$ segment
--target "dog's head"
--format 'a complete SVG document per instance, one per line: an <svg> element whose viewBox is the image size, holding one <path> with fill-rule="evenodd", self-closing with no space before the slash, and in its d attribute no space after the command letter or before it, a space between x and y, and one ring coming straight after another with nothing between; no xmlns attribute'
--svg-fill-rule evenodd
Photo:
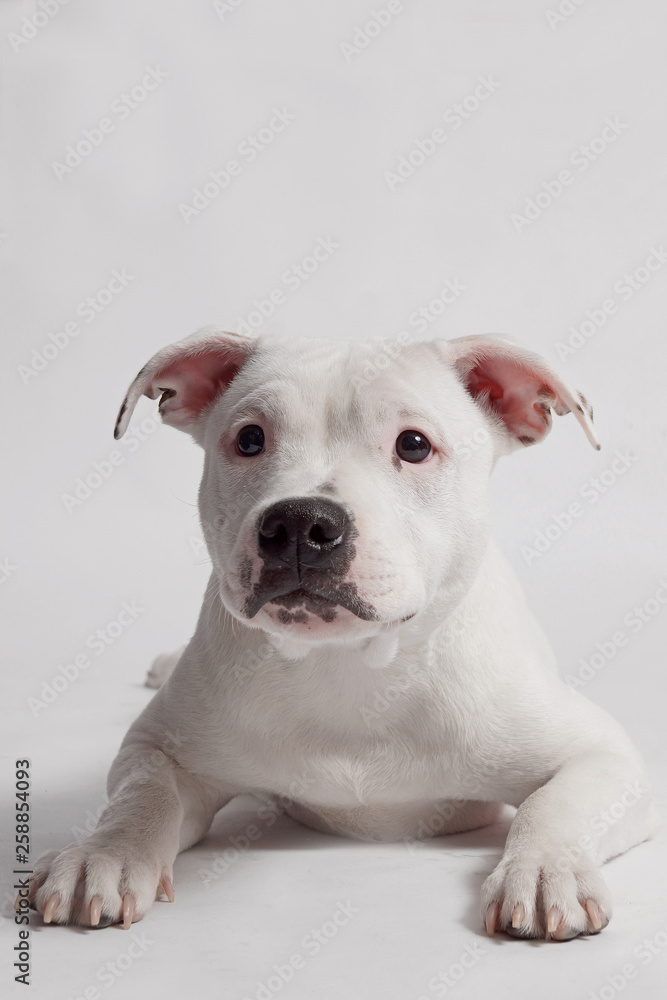
<svg viewBox="0 0 667 1000"><path fill-rule="evenodd" d="M358 343L252 338L206 329L157 353L139 373L120 409L115 435L123 435L139 396L160 397L159 410L165 422L190 432L206 453L199 498L202 525L225 608L246 625L307 642L351 641L389 630L423 612L438 594L444 608L453 607L469 586L481 562L487 538L486 484L496 456L542 439L550 429L552 408L558 415L573 412L593 445L597 444L587 400L566 385L543 359L502 339L484 336L410 344L376 341Z"/></svg>

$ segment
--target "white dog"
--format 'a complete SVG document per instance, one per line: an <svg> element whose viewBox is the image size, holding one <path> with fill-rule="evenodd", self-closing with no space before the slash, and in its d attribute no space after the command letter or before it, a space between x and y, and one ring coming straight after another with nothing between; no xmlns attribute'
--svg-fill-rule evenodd
<svg viewBox="0 0 667 1000"><path fill-rule="evenodd" d="M398 839L471 830L494 822L505 803L518 807L501 861L482 887L482 916L487 929L562 940L599 931L612 915L609 895L598 865L650 837L656 825L648 780L639 754L616 721L559 680L545 637L530 614L510 568L488 539L487 481L497 457L544 438L556 414L572 412L595 447L591 407L538 356L495 336L402 345L381 341L356 343L249 338L207 329L161 351L138 373L121 408L115 436L123 435L140 395L157 398L164 422L190 432L206 453L198 506L213 567L198 625L175 667L163 657L150 676L171 675L128 732L108 778L109 803L89 839L43 856L36 866L29 899L46 921L98 926L141 919L161 891L171 900L174 857L204 836L218 810L240 793L254 793L315 828L367 839Z"/></svg>

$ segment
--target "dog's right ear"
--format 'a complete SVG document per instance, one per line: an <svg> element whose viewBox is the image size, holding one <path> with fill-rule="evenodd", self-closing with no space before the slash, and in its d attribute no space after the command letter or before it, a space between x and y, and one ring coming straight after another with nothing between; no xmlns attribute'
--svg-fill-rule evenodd
<svg viewBox="0 0 667 1000"><path fill-rule="evenodd" d="M197 439L203 413L230 383L254 351L257 342L252 338L207 327L159 351L140 371L131 385L121 406L113 435L118 440L124 433L141 394L153 399L160 397L159 412L164 422L192 434Z"/></svg>

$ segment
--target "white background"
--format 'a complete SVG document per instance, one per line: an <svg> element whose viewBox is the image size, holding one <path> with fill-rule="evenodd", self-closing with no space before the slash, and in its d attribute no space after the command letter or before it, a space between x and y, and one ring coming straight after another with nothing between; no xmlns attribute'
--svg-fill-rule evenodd
<svg viewBox="0 0 667 1000"><path fill-rule="evenodd" d="M594 453L571 416L557 420L547 443L500 462L492 484L495 530L558 654L563 674L575 676L597 651L584 691L622 722L648 759L658 795L665 800L665 612L654 596L665 578L665 264L630 297L616 289L667 239L665 7L659 0L570 3L560 21L544 0L412 0L362 50L344 49L382 3L243 0L232 5L166 0L71 1L34 32L35 2L1 3L3 176L8 194L0 220L3 267L3 530L1 543L4 671L3 770L3 991L56 1000L79 996L249 998L297 951L308 959L279 994L291 998L433 998L433 981L473 945L484 954L448 992L456 997L614 996L629 962L636 971L622 995L655 997L667 974L665 833L604 868L617 909L603 935L558 946L482 937L478 913L479 886L498 859L506 829L491 829L416 848L356 844L312 833L285 818L208 885L202 874L252 818L252 800L218 816L209 838L177 861L175 905L159 903L133 931L151 942L131 965L125 956L132 934L47 928L33 918L31 992L12 984L12 776L15 758L32 759L34 854L72 840L102 803L106 771L125 730L151 696L141 683L153 655L181 644L192 631L208 573L194 506L202 455L188 437L156 424L154 406L143 399L134 418L147 440L115 445L110 432L130 378L155 350L209 322L233 330L324 237L340 246L260 327L269 335L396 337L449 280L466 289L429 327L426 337L501 331L548 357L593 402L602 451ZM233 157L243 163L240 175L188 224L179 208ZM438 126L448 138L393 192L385 176ZM269 122L276 107L296 117L250 164L239 155L238 145ZM125 601L144 610L100 656L86 648L87 637L115 619ZM314 957L304 950L303 937L332 918L340 899L359 911ZM86 500L67 509L64 498L117 448L123 460ZM115 268L133 278L90 323L76 312L80 303L106 287ZM105 117L114 129L68 173L53 166ZM34 708L62 667L87 650L92 663L45 708ZM126 118L111 110L150 68L168 75ZM618 309L567 357L558 346L610 297ZM518 232L516 217L565 168L574 180ZM494 93L456 127L442 115L473 93L481 77L494 79ZM608 118L620 123L618 136L583 171L579 149L601 135ZM38 370L38 353L76 319L81 330ZM582 510L558 539L553 524L576 501ZM550 524L553 543L538 557L526 552ZM659 943L650 962L635 951L644 939ZM114 983L99 969L118 960L123 974ZM610 472L617 451L629 456L622 476ZM621 630L627 642L616 651L609 638ZM648 600L647 622L629 624Z"/></svg>

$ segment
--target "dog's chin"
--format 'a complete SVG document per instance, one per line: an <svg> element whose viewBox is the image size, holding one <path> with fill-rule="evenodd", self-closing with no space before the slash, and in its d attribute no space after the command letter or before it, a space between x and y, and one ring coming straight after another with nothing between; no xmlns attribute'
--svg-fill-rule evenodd
<svg viewBox="0 0 667 1000"><path fill-rule="evenodd" d="M266 602L255 615L255 620L260 627L274 635L280 635L309 644L367 637L377 633L379 623L374 620L369 620L366 613L362 616L330 599L299 589L288 593L276 596Z"/></svg>
<svg viewBox="0 0 667 1000"><path fill-rule="evenodd" d="M292 600L291 594L266 603L258 613L256 617L261 620L261 627L274 632L279 632L312 643L325 642L341 638L359 638L377 634L380 623L359 618L354 612L331 602L315 602Z"/></svg>
<svg viewBox="0 0 667 1000"><path fill-rule="evenodd" d="M369 620L332 601L296 592L280 595L268 601L249 619L242 609L237 609L235 601L225 600L224 591L220 591L225 607L237 619L253 629L261 629L280 643L284 641L306 647L319 644L335 642L352 642L370 638L387 629L387 623L380 620Z"/></svg>
<svg viewBox="0 0 667 1000"><path fill-rule="evenodd" d="M258 602L252 608L252 613L248 616L248 599L244 599L240 608L224 582L219 590L225 608L237 619L253 629L261 629L280 644L294 645L303 651L310 646L328 643L354 643L392 632L401 624L413 618L416 612L389 620L376 613L375 609L356 595L356 590L343 593L341 597L349 607L337 602L334 597L329 598L301 589L273 596L258 607Z"/></svg>

